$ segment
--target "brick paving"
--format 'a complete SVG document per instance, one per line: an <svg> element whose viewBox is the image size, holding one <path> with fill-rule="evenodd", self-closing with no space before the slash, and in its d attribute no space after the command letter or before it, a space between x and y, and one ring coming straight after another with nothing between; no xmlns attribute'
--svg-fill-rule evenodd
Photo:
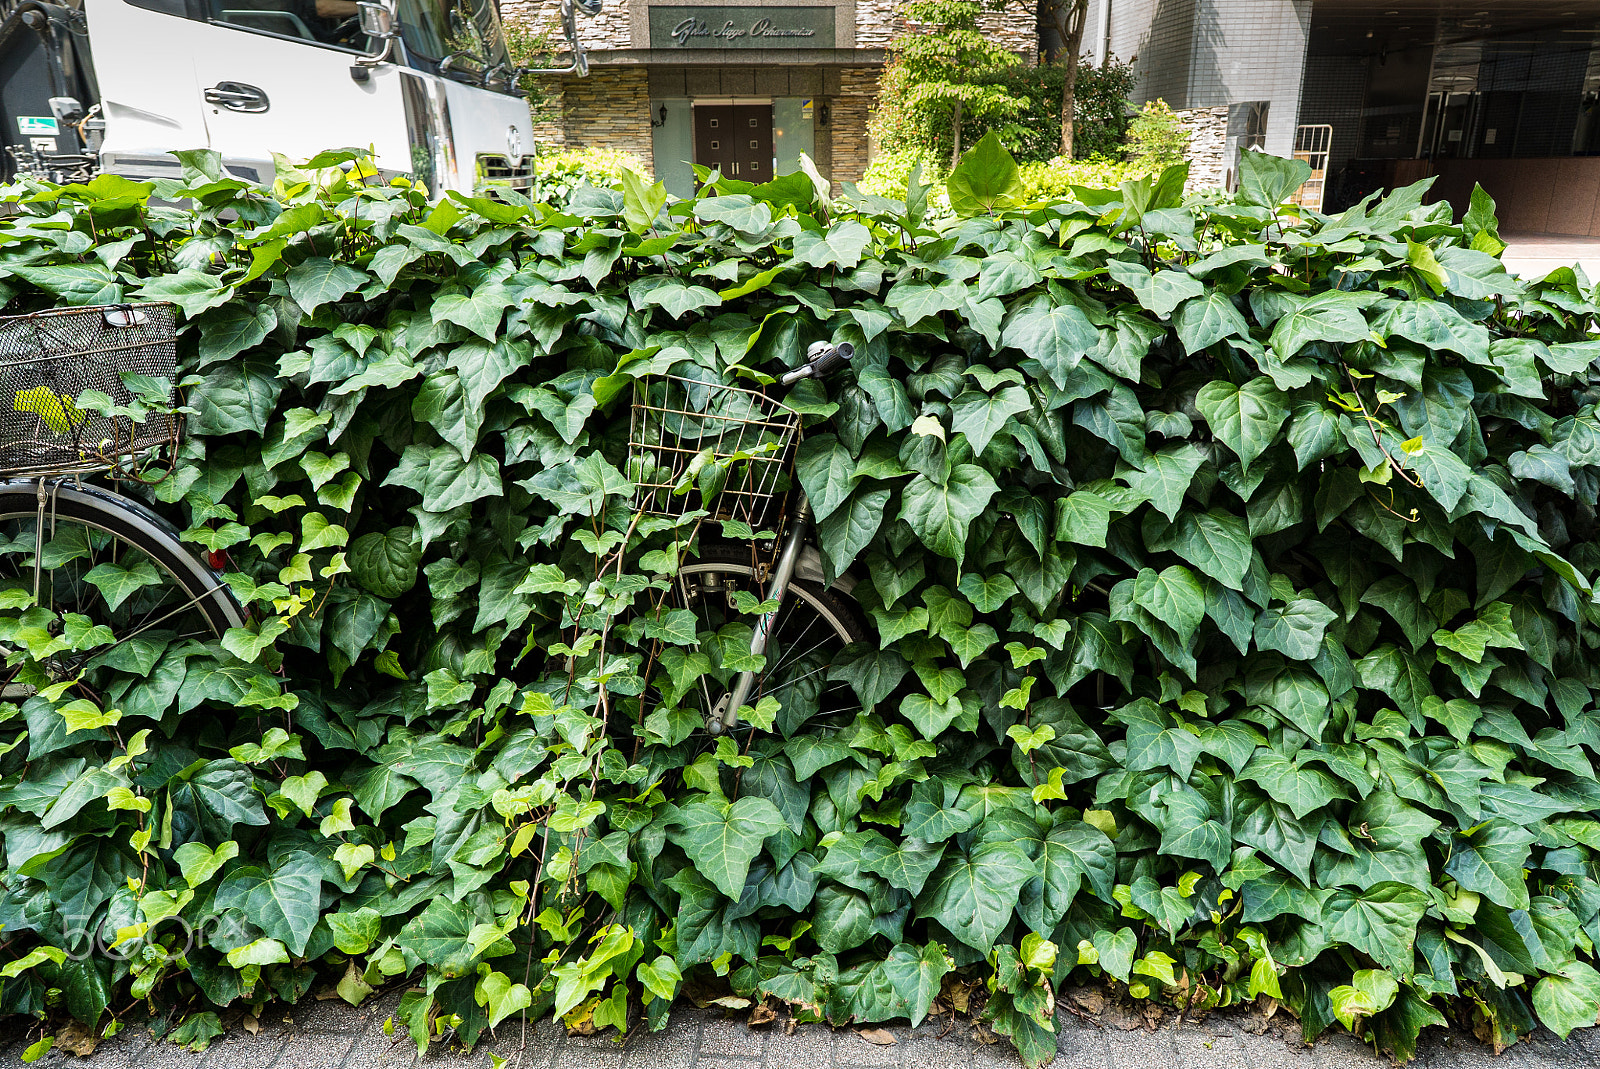
<svg viewBox="0 0 1600 1069"><path fill-rule="evenodd" d="M507 1024L470 1054L434 1047L422 1061L424 1069L492 1069L491 1053L507 1059L505 1069L1018 1069L1020 1061L1008 1043L980 1043L970 1026L949 1027L944 1020L886 1029L897 1041L891 1045L870 1044L855 1030L802 1024L791 1036L776 1028L752 1029L719 1013L686 1009L674 1013L670 1027L659 1033L637 1032L622 1043L607 1037L568 1037L546 1022L535 1028ZM130 1027L84 1060L53 1050L34 1066L57 1069L80 1060L84 1069L395 1069L416 1063L415 1049L404 1035L385 1036L381 1030L399 998L391 995L357 1009L332 1001L309 1004L264 1018L256 1036L235 1027L203 1053L190 1052L153 1038L147 1030ZM1223 1012L1202 1022L1125 1030L1082 1023L1063 1012L1056 1065L1060 1069L1380 1069L1388 1063L1351 1035L1328 1036L1311 1048L1298 1041L1297 1032L1276 1026L1258 1035L1261 1019ZM1497 1058L1472 1038L1435 1030L1424 1038L1416 1069L1591 1069L1600 1064L1600 1030L1589 1028L1564 1043L1544 1032ZM21 1069L20 1056L30 1038L14 1026L0 1032L0 1069Z"/></svg>

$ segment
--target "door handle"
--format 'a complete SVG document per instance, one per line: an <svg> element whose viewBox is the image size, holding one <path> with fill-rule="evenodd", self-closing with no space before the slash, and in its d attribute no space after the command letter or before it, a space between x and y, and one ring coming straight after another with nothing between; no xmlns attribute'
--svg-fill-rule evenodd
<svg viewBox="0 0 1600 1069"><path fill-rule="evenodd" d="M266 112L270 107L270 102L266 93L258 87L231 81L222 81L211 87L204 90L203 98L207 102L232 111L251 113Z"/></svg>

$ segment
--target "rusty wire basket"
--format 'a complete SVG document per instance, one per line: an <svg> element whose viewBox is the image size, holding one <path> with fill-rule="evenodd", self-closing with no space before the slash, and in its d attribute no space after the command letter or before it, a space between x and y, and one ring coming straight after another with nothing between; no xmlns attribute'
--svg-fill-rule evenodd
<svg viewBox="0 0 1600 1069"><path fill-rule="evenodd" d="M674 517L703 508L712 519L741 521L756 530L778 526L784 496L790 488L796 443L800 433L800 413L754 390L668 375L653 375L636 379L631 416L628 477L636 484L635 508L646 513Z"/></svg>
<svg viewBox="0 0 1600 1069"><path fill-rule="evenodd" d="M54 309L16 317L0 317L0 475L52 475L96 471L116 466L119 460L177 441L178 418L172 409L175 356L173 307L166 303ZM166 405L149 406L151 393L166 390ZM107 406L95 393L109 399L109 405L135 412L109 413L96 410ZM137 419L140 407L151 408Z"/></svg>

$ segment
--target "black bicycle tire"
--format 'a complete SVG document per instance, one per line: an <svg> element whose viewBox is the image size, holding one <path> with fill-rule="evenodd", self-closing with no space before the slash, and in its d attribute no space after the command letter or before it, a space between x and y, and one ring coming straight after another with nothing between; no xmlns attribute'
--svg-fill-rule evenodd
<svg viewBox="0 0 1600 1069"><path fill-rule="evenodd" d="M244 627L248 618L219 574L182 543L175 527L137 501L90 486L46 484L46 512L99 528L125 541L142 552L165 570L194 602L218 638L230 627ZM0 480L0 523L13 518L37 516L39 481L27 479Z"/></svg>

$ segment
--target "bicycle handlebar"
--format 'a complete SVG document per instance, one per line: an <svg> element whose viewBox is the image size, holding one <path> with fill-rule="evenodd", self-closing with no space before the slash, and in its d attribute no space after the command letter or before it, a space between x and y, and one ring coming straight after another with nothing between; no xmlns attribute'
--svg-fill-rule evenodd
<svg viewBox="0 0 1600 1069"><path fill-rule="evenodd" d="M837 369L841 365L849 362L854 352L853 346L848 343L841 343L836 346L826 342L817 342L808 347L806 364L783 375L780 380L781 384L787 386L806 378L819 378Z"/></svg>

